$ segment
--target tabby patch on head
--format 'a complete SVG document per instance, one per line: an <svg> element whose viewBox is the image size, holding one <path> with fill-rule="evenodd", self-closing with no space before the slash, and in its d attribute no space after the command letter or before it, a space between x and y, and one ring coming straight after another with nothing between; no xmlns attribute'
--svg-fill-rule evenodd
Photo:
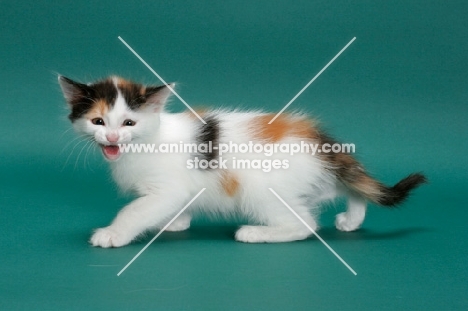
<svg viewBox="0 0 468 311"><path fill-rule="evenodd" d="M59 82L65 97L71 108L69 119L73 122L91 112L104 112L110 110L114 105L119 94L123 97L128 107L132 110L136 111L145 107L152 106L157 112L161 109L165 101L170 94L170 90L165 85L161 86L146 86L128 81L118 77L112 77L89 84L83 84L72 80L63 76L59 76ZM174 84L169 84L173 88Z"/></svg>
<svg viewBox="0 0 468 311"><path fill-rule="evenodd" d="M94 109L102 110L104 105L107 106L113 105L118 95L117 89L112 80L108 79L89 85L76 82L63 76L59 76L59 82L65 97L65 98L71 107L71 112L68 118L73 122L80 118L91 110L95 106L99 106L99 108L95 107Z"/></svg>
<svg viewBox="0 0 468 311"><path fill-rule="evenodd" d="M128 81L121 78L115 78L116 83L117 87L124 98L126 102L130 109L135 110L139 109L146 104L154 103L157 98L156 94L157 94L164 89L166 89L166 85L158 86L145 86ZM171 87L175 86L172 83ZM156 98L151 98L154 96Z"/></svg>

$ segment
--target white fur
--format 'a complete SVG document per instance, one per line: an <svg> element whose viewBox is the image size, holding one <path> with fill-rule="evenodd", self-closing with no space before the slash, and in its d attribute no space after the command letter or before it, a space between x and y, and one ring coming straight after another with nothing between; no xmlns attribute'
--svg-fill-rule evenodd
<svg viewBox="0 0 468 311"><path fill-rule="evenodd" d="M282 242L305 239L312 234L267 188L274 189L313 229L317 229L315 215L320 203L343 194L349 195L348 211L337 216L336 225L339 230L348 231L357 229L363 221L365 213L365 200L353 194L349 194L336 179L325 167L319 157L303 154L290 155L282 154L276 157L289 160L289 168L273 170L267 173L254 169L230 170L237 177L240 187L233 197L228 196L220 184L221 174L220 170L205 170L187 169L187 161L194 156L189 154L135 153L121 154L120 159L110 163L114 179L123 190L136 192L138 198L121 210L111 224L107 227L96 230L90 241L92 245L103 247L119 247L127 244L146 231L165 226L178 211L203 188L207 189L167 230L178 231L189 228L191 217L194 213L230 217L239 215L249 220L251 225L241 227L234 237L239 241L252 243L265 242ZM139 112L130 111L120 93L113 108L103 118L107 126L95 125L83 118L74 123L77 130L92 136L100 145L109 145L106 135L118 133L120 143L150 143L157 144L171 142L195 143L196 136L201 125L200 121L187 113L173 114L148 110ZM215 113L220 121L221 134L220 142L230 142L244 143L253 140L248 124L260 112L237 112L219 111ZM228 153L221 156L226 159L236 158L265 160L269 158L262 154L242 154ZM125 119L135 120L137 125L129 127L121 126ZM285 138L280 143L295 142L298 138Z"/></svg>
<svg viewBox="0 0 468 311"><path fill-rule="evenodd" d="M337 228L342 231L353 231L358 229L364 220L365 216L366 208L366 201L361 197L354 194L349 194L348 199L348 204L347 211L343 213L337 214L335 224Z"/></svg>

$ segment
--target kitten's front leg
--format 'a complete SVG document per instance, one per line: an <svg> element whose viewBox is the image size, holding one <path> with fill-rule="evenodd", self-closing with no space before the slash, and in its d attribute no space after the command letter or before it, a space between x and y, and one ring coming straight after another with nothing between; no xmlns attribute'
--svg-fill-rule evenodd
<svg viewBox="0 0 468 311"><path fill-rule="evenodd" d="M135 200L121 210L110 226L103 228L97 229L90 239L90 243L94 246L106 248L111 247L120 247L128 244L139 235L151 228L161 225L162 222L178 212L177 208L182 206L180 200L165 200L161 197L156 195L148 195Z"/></svg>

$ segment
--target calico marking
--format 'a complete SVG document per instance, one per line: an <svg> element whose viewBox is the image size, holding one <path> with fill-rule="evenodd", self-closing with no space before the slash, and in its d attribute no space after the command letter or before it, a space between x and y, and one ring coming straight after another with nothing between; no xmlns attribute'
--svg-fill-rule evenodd
<svg viewBox="0 0 468 311"><path fill-rule="evenodd" d="M158 86L150 86L146 87L140 84L135 83L116 77L116 84L119 90L126 102L128 106L131 110L136 111L140 109L149 104L154 103L155 99L151 96L155 95L165 88L166 88L166 85Z"/></svg>
<svg viewBox="0 0 468 311"><path fill-rule="evenodd" d="M238 192L240 185L240 184L237 178L232 172L225 170L222 171L221 180L221 185L226 194L230 197L232 197Z"/></svg>
<svg viewBox="0 0 468 311"><path fill-rule="evenodd" d="M133 110L136 110L142 106L146 102L145 89L142 85L136 84L126 80L120 78L116 78L116 84L119 90L126 102L129 108Z"/></svg>
<svg viewBox="0 0 468 311"><path fill-rule="evenodd" d="M313 121L301 116L294 116L285 114L281 115L271 124L268 123L274 115L272 114L266 114L253 118L249 126L255 138L259 140L272 143L277 142L286 137L296 137L306 139L313 139L317 137L315 125Z"/></svg>
<svg viewBox="0 0 468 311"><path fill-rule="evenodd" d="M85 116L89 119L97 118L101 118L103 116L108 112L109 108L109 103L102 99L98 99L85 114Z"/></svg>
<svg viewBox="0 0 468 311"><path fill-rule="evenodd" d="M198 145L206 144L208 146L211 141L212 146L212 150L198 155L203 159L210 161L214 159L217 159L219 154L218 149L219 140L220 132L219 120L213 115L209 115L205 118L206 124L201 125L199 132L197 136L196 141Z"/></svg>

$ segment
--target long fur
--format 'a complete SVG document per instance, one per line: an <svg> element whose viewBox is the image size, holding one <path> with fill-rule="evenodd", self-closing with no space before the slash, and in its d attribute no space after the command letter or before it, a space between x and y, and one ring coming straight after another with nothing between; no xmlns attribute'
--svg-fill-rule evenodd
<svg viewBox="0 0 468 311"><path fill-rule="evenodd" d="M273 188L313 229L317 229L316 214L321 203L339 196L348 196L348 208L346 212L338 214L336 220L337 228L344 231L356 230L363 223L367 201L386 206L393 206L402 202L414 188L427 181L422 174L412 174L392 187L387 187L371 177L352 155L344 153L311 155L306 153L266 155L262 153L246 153L234 150L220 154L220 150L215 148L208 152L184 153L120 153L116 144L151 144L158 146L169 143L208 144L218 147L222 144L255 142L262 145L306 142L320 145L335 142L317 127L314 121L300 114L282 114L272 125L267 124L274 115L262 112L247 112L216 110L199 112L207 124L203 124L190 112L172 114L164 111L164 106L171 92L164 86L146 86L130 82L118 77L113 77L90 84L83 84L60 76L59 81L70 108L70 119L77 131L90 137L100 145L105 156L110 162L114 179L123 190L136 192L138 198L120 211L112 223L107 227L96 230L90 241L94 246L107 247L119 247L127 244L146 231L161 228L203 187L207 190L167 229L175 231L188 229L193 214L198 213L228 217L239 215L249 220L250 224L242 227L236 232L236 239L243 242L282 242L306 239L311 233L268 189ZM194 168L195 159L210 161L223 160L230 164L230 168ZM241 159L257 163L261 167L233 168L232 164ZM273 160L277 160L275 169L265 167Z"/></svg>

